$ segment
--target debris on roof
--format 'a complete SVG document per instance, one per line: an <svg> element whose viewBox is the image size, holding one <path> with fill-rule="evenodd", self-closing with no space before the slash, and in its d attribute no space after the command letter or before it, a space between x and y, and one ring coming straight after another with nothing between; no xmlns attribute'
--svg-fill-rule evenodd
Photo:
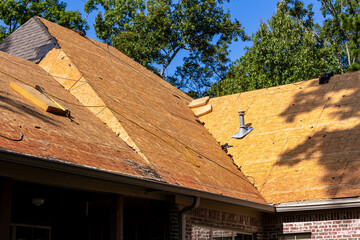
<svg viewBox="0 0 360 240"><path fill-rule="evenodd" d="M212 112L212 106L213 105L210 104L200 107L192 109L194 113L195 116L198 117L205 115L211 112Z"/></svg>
<svg viewBox="0 0 360 240"><path fill-rule="evenodd" d="M199 107L204 106L209 102L210 98L208 95L207 97L203 97L203 98L196 99L190 102L188 106L191 108L195 108Z"/></svg>
<svg viewBox="0 0 360 240"><path fill-rule="evenodd" d="M207 96L202 98L196 99L190 102L188 106L191 108L194 113L195 116L198 117L205 115L211 112L212 110L212 108L211 104L208 104L210 97Z"/></svg>
<svg viewBox="0 0 360 240"><path fill-rule="evenodd" d="M324 84L328 83L330 79L333 75L333 72L329 72L331 73L326 73L322 74L319 78L319 84Z"/></svg>
<svg viewBox="0 0 360 240"><path fill-rule="evenodd" d="M25 98L33 103L37 106L41 108L45 111L61 115L65 115L65 113L64 108L62 108L48 97L43 94L34 88L21 83L19 83L11 82L9 86L12 89Z"/></svg>

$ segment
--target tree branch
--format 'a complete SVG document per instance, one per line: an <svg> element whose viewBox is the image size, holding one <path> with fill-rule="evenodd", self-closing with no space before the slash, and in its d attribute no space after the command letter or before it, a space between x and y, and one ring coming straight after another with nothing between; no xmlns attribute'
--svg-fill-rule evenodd
<svg viewBox="0 0 360 240"><path fill-rule="evenodd" d="M348 61L349 67L351 64L351 58L348 45L348 38L346 34L342 28L339 20L334 7L331 2L331 0L328 1L329 2L328 5L326 0L321 0L324 4L324 5L328 6L329 11L330 9L331 14L334 18L338 28L340 31L344 39L345 46L347 54ZM341 10L342 12L342 8L341 6Z"/></svg>
<svg viewBox="0 0 360 240"><path fill-rule="evenodd" d="M175 57L180 50L182 48L177 48L174 52L170 57L167 57L167 60L163 66L160 74L161 77L164 77L164 73L166 69Z"/></svg>

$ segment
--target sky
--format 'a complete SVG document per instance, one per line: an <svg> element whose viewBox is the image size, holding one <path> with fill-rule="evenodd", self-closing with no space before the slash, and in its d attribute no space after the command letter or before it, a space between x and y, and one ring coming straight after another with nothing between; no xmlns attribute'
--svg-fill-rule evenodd
<svg viewBox="0 0 360 240"><path fill-rule="evenodd" d="M245 34L250 35L256 32L260 25L261 21L267 21L275 13L278 0L230 0L230 2L224 2L224 9L228 9L233 19L237 19L245 29ZM244 42L240 41L232 43L229 48L231 61L235 61L245 54L244 47L249 47L253 44L250 42ZM84 0L61 0L67 3L67 10L79 10L85 18L86 14L83 10L83 7L86 1ZM90 28L87 32L87 36L98 40L93 25L97 12L93 11L86 19L90 27ZM307 5L313 2L315 14L315 21L320 23L322 17L318 10L320 6L319 1L313 0L302 0ZM170 74L174 72L177 65L181 64L181 60L185 53L183 52L179 54L170 65L166 73L166 74Z"/></svg>

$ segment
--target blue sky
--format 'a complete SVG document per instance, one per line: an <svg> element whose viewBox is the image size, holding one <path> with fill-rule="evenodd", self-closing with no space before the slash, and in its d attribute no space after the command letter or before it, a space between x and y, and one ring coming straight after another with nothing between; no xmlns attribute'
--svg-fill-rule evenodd
<svg viewBox="0 0 360 240"><path fill-rule="evenodd" d="M229 10L231 14L233 19L237 19L242 25L245 29L246 34L250 35L253 33L255 33L259 26L261 21L266 21L274 14L278 0L230 0L230 3L224 2L224 8ZM230 57L233 62L243 56L245 52L244 48L251 46L251 42L245 42L239 41L237 42L233 42L230 47ZM85 12L83 11L83 7L86 1L84 0L61 0L67 3L67 10L79 10L83 15L83 17L86 16ZM93 11L87 18L90 28L87 32L87 36L91 38L97 39L93 26L95 17L97 13ZM176 65L181 64L182 54L180 54L169 67L167 73L170 74L175 70ZM314 10L318 13L319 6L319 2L315 0L303 0L306 6L310 3L314 3ZM322 16L319 14L315 14L315 21L321 22Z"/></svg>

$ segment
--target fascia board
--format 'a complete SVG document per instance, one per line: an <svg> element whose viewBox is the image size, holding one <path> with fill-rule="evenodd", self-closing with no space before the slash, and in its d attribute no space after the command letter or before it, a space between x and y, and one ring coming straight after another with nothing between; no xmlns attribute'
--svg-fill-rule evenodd
<svg viewBox="0 0 360 240"><path fill-rule="evenodd" d="M239 206L248 207L261 212L274 213L276 208L272 205L264 204L246 200L220 195L203 191L169 184L148 179L139 178L122 174L111 172L74 164L53 159L46 159L28 155L25 155L0 149L0 161L4 161L13 162L19 164L65 172L83 176L92 177L105 180L127 184L131 186L138 186L166 192L173 194L180 194L194 197L198 197L206 199L235 205Z"/></svg>
<svg viewBox="0 0 360 240"><path fill-rule="evenodd" d="M279 213L288 212L313 211L318 210L341 209L346 208L355 208L360 207L360 198L356 197L352 198L343 198L327 200L313 201L296 202L290 203L282 203L278 205L275 206L277 212Z"/></svg>

